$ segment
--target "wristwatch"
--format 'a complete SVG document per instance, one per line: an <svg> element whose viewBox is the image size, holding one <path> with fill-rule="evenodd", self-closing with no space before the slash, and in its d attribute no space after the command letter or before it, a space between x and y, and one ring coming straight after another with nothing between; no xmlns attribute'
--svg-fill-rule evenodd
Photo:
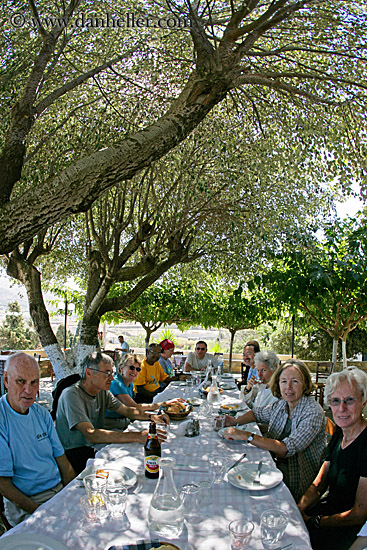
<svg viewBox="0 0 367 550"><path fill-rule="evenodd" d="M251 390L252 389L248 389L247 386L244 390L244 394L245 392L246 394L250 392Z"/></svg>
<svg viewBox="0 0 367 550"><path fill-rule="evenodd" d="M255 435L252 433L248 436L247 442L250 443L254 440Z"/></svg>
<svg viewBox="0 0 367 550"><path fill-rule="evenodd" d="M309 524L315 528L315 529L319 529L320 527L320 523L322 516L323 515L315 515L317 516L312 516L310 520L309 519Z"/></svg>

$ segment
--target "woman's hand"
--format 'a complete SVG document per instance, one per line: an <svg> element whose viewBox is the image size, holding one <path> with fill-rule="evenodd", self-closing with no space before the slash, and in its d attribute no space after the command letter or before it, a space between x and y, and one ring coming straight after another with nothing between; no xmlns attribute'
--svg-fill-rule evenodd
<svg viewBox="0 0 367 550"><path fill-rule="evenodd" d="M229 440L245 440L246 442L246 438L244 436L246 433L249 434L249 432L245 432L241 430L239 430L233 427L230 427L224 431L223 434L223 438Z"/></svg>

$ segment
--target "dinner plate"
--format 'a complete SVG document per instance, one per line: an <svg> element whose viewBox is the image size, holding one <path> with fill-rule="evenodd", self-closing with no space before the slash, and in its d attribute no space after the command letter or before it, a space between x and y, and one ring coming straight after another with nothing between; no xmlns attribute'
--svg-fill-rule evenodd
<svg viewBox="0 0 367 550"><path fill-rule="evenodd" d="M233 375L229 373L223 373L221 376L222 380L223 379L233 378Z"/></svg>
<svg viewBox="0 0 367 550"><path fill-rule="evenodd" d="M231 383L221 383L219 384L220 388L225 389L223 390L228 390L237 389L235 382Z"/></svg>
<svg viewBox="0 0 367 550"><path fill-rule="evenodd" d="M99 464L97 465L93 464L89 466L84 470L80 473L77 479L80 480L84 479L85 476L96 473L97 470L103 470L109 473L108 479L114 482L120 482L129 487L134 486L137 480L135 472L128 468L123 466L117 466L113 464Z"/></svg>
<svg viewBox="0 0 367 550"><path fill-rule="evenodd" d="M238 488L253 491L259 491L272 488L278 485L283 479L283 473L273 465L263 463L261 471L260 484L254 484L253 482L257 474L258 468L258 462L243 462L229 471L227 474L227 478L230 483Z"/></svg>
<svg viewBox="0 0 367 550"><path fill-rule="evenodd" d="M195 397L191 398L185 399L187 400L185 401L194 406L200 406L203 402L204 400L200 398L196 398Z"/></svg>
<svg viewBox="0 0 367 550"><path fill-rule="evenodd" d="M67 547L58 541L48 536L31 533L25 534L16 534L3 537L1 544L1 550L67 550Z"/></svg>
<svg viewBox="0 0 367 550"><path fill-rule="evenodd" d="M185 381L174 381L170 383L170 386L186 386L187 384L187 382Z"/></svg>
<svg viewBox="0 0 367 550"><path fill-rule="evenodd" d="M220 408L225 412L228 411L240 411L247 410L248 408L248 406L246 404L242 403L226 403L220 406Z"/></svg>
<svg viewBox="0 0 367 550"><path fill-rule="evenodd" d="M124 542L126 540L126 536L117 536L104 550L135 550L152 549L157 548L163 545L167 545L171 550L181 550L180 548L171 542L160 541L156 540L138 540L135 544L131 544Z"/></svg>

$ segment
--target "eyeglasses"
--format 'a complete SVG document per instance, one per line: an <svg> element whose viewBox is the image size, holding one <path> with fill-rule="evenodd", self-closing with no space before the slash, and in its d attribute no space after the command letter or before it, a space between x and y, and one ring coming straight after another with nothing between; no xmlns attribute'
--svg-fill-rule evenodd
<svg viewBox="0 0 367 550"><path fill-rule="evenodd" d="M197 347L196 350L201 351L199 350L204 351L207 349L204 347Z"/></svg>
<svg viewBox="0 0 367 550"><path fill-rule="evenodd" d="M108 378L109 377L113 377L114 375L113 371L107 370L109 371L102 371L102 370L90 367L89 368L88 366L89 370L93 370L93 371L102 373L103 374Z"/></svg>
<svg viewBox="0 0 367 550"><path fill-rule="evenodd" d="M339 398L332 398L330 401L330 405L333 407L339 407L342 401L347 407L352 407L357 400L357 399L352 397L348 397L344 399L343 400Z"/></svg>
<svg viewBox="0 0 367 550"><path fill-rule="evenodd" d="M135 371L140 372L141 370L141 368L140 367L136 367L132 365L129 365L130 370L137 370Z"/></svg>

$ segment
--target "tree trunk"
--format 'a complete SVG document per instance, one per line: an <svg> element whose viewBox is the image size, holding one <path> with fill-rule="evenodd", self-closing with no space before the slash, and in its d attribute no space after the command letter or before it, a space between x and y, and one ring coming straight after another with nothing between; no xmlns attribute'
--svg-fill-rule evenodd
<svg viewBox="0 0 367 550"><path fill-rule="evenodd" d="M237 331L235 330L230 330L231 338L230 336L230 340L229 359L229 371L231 374L232 364L232 356L233 346L235 335Z"/></svg>
<svg viewBox="0 0 367 550"><path fill-rule="evenodd" d="M151 328L152 327L149 327L142 325L144 329L146 334L145 339L145 350L147 354L148 346L149 348L150 337L153 331Z"/></svg>
<svg viewBox="0 0 367 550"><path fill-rule="evenodd" d="M346 369L347 367L347 360L346 343L346 337L343 337L342 340L342 353L343 365L343 369Z"/></svg>
<svg viewBox="0 0 367 550"><path fill-rule="evenodd" d="M335 339L334 337L333 341L332 360L333 365L332 372L334 372L336 371L337 355L338 343L338 339Z"/></svg>
<svg viewBox="0 0 367 550"><path fill-rule="evenodd" d="M61 379L70 374L70 368L67 363L64 355L50 324L49 315L44 302L41 285L41 277L39 271L32 265L28 263L15 252L10 259L7 268L8 275L22 282L26 289L29 305L29 309L33 324L38 335L45 352L50 360L57 380Z"/></svg>

